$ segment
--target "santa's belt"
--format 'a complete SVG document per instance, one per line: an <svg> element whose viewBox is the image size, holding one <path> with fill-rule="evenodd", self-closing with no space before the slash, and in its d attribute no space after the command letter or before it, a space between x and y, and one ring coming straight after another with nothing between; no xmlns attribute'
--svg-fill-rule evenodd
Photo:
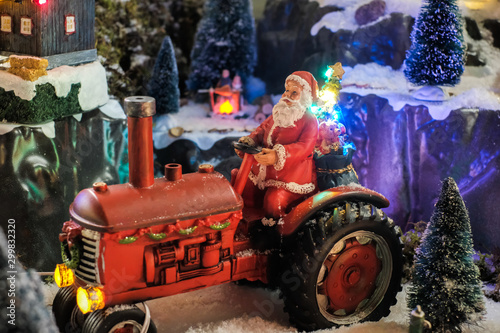
<svg viewBox="0 0 500 333"><path fill-rule="evenodd" d="M316 172L319 173L339 174L342 173L352 171L354 171L354 169L351 162L347 167L340 169L325 169L317 168Z"/></svg>

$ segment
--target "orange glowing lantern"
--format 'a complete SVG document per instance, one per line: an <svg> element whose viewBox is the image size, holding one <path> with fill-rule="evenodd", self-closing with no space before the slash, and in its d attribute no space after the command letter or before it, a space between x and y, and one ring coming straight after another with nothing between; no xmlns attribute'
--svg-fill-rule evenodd
<svg viewBox="0 0 500 333"><path fill-rule="evenodd" d="M225 102L220 105L219 112L222 114L230 114L232 113L234 109L232 105L229 101L230 100L226 100Z"/></svg>

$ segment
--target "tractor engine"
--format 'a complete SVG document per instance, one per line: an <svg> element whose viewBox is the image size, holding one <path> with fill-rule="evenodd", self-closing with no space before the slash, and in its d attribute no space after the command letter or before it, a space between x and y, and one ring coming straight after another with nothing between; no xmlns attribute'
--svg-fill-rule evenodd
<svg viewBox="0 0 500 333"><path fill-rule="evenodd" d="M221 253L221 243L220 236L216 234L210 233L209 234L197 237L182 240L174 244L174 242L160 244L146 247L144 254L146 281L149 285L167 284L176 282L190 278L203 275L209 275L221 269L219 264L221 260L229 258L230 248Z"/></svg>

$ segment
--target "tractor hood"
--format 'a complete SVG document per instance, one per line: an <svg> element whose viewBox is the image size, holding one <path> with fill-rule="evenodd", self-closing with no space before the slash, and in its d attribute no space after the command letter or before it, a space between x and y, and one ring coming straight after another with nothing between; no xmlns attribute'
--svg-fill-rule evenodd
<svg viewBox="0 0 500 333"><path fill-rule="evenodd" d="M140 228L192 219L201 218L224 213L238 211L243 208L243 201L240 195L236 193L224 176L216 172L209 173L196 173L184 174L181 179L172 181L165 178L154 179L154 184L148 187L135 187L130 184L124 184L107 186L104 182L96 184L93 189L85 189L79 193L70 207L70 214L73 220L83 227L101 232L115 232Z"/></svg>

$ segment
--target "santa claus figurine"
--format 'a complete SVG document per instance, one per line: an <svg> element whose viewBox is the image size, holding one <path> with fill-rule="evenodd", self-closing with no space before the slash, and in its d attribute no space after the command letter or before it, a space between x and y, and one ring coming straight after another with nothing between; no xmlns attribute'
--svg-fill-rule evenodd
<svg viewBox="0 0 500 333"><path fill-rule="evenodd" d="M280 100L274 107L272 113L256 130L246 137L242 137L239 141L253 146L262 147L262 153L253 155L255 159L243 195L246 206L263 207L267 217L276 221L304 197L312 194L316 188L316 182L314 170L313 153L318 133L318 126L316 118L310 109L312 103L317 97L318 85L313 75L305 71L296 71L286 78L285 85L285 91ZM236 151L241 158L241 153Z"/></svg>

